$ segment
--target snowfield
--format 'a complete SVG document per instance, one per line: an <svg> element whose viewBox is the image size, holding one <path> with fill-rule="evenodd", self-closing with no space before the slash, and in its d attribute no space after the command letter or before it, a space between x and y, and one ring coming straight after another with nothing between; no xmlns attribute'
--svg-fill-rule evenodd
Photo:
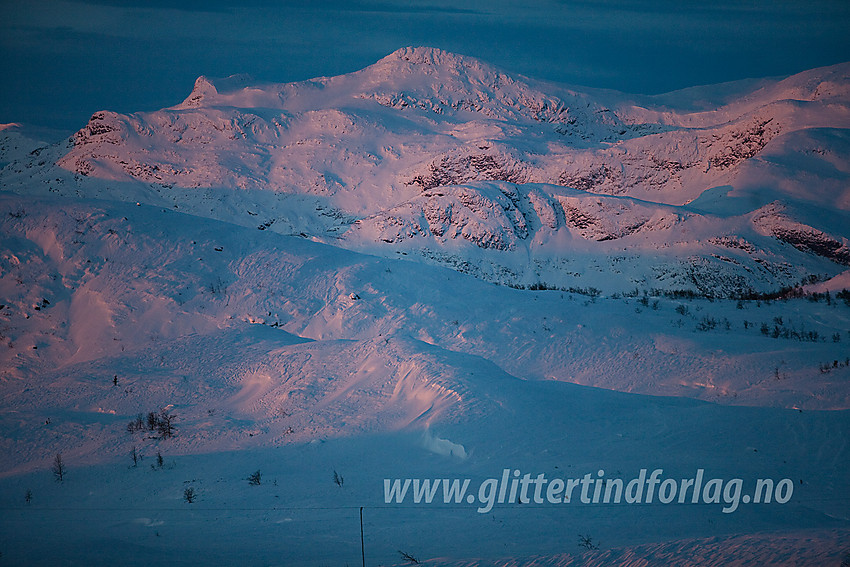
<svg viewBox="0 0 850 567"><path fill-rule="evenodd" d="M447 565L839 565L850 551L850 387L850 63L809 71L789 78L704 87L649 98L569 87L513 76L474 59L428 48L406 48L354 74L283 85L256 84L246 77L199 78L186 101L161 111L126 115L100 111L76 134L44 143L44 133L13 124L0 132L0 256L0 564L360 565L360 512L367 565ZM702 499L631 503L573 500L556 504L521 498L479 514L478 486L506 470L564 479L634 479L643 468L669 479L741 479L744 498L728 513L730 493ZM384 479L469 479L470 501L394 502L385 498ZM750 500L760 478L793 486L786 502Z"/></svg>

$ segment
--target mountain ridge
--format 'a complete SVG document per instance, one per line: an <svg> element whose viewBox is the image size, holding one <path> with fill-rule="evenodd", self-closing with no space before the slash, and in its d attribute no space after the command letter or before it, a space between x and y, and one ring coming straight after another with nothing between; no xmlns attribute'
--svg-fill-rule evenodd
<svg viewBox="0 0 850 567"><path fill-rule="evenodd" d="M810 276L832 278L844 267L850 216L850 145L845 134L850 127L850 63L819 68L778 80L762 80L710 110L690 111L699 88L686 94L685 110L675 109L676 93L655 97L633 97L612 91L590 95L573 88L513 75L473 58L427 47L400 48L366 68L348 74L286 84L256 83L243 74L223 79L198 78L184 102L160 111L125 115L101 110L67 142L19 159L1 172L5 189L52 194L78 194L167 205L188 212L285 233L304 233L320 240L383 255L395 255L397 238L383 233L364 243L364 225L375 222L415 226L392 214L427 199L430 191L445 187L456 194L487 191L487 182L514 183L524 193L540 195L541 187L563 186L581 191L568 207L577 223L563 229L585 240L625 242L627 255L681 271L681 259L664 260L666 224L658 225L657 242L620 238L634 232L618 215L591 203L619 195L662 206L698 205L681 213L731 219L779 202L787 211L770 229L745 234L709 219L720 237L773 239L755 247L795 258L792 264L806 268L762 280L716 260L722 251L693 239L683 252L743 280L728 289L765 291L795 285ZM512 213L510 202L494 216L479 219L477 237L461 224L436 230L454 238L422 241L427 249L416 256L452 266L468 261L445 245L465 241L490 242L507 254L496 258L488 280L515 285L535 284L537 247L526 248L526 266L516 266L516 239L498 217ZM568 254L577 239L566 235L548 241L546 257ZM552 285L585 287L579 278L545 268ZM659 288L670 285L644 273L607 290L620 292L642 280ZM745 272L760 273L759 258L744 258ZM587 222L610 228L590 238ZM829 222L816 209L828 208L839 217ZM776 228L781 223L805 227L804 231ZM799 250L819 260L799 258ZM644 236L653 231L641 220ZM563 208L545 214L565 216ZM689 242L683 233L676 242Z"/></svg>

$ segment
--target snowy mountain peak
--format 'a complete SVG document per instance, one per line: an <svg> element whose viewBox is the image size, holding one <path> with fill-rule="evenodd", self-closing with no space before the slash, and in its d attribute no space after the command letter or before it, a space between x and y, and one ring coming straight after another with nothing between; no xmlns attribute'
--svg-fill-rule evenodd
<svg viewBox="0 0 850 567"><path fill-rule="evenodd" d="M192 91L183 102L172 108L177 109L187 109L204 107L227 106L243 108L249 108L255 106L268 106L272 108L280 108L279 97L280 85L258 85L250 75L244 74L236 74L223 78L212 78L204 76L200 76L196 79Z"/></svg>
<svg viewBox="0 0 850 567"><path fill-rule="evenodd" d="M504 72L493 66L473 57L458 54L431 47L405 47L395 51L364 70L368 74L384 71L396 73L426 75L446 75L463 76L473 81L483 83L503 81L513 83L513 79Z"/></svg>
<svg viewBox="0 0 850 567"><path fill-rule="evenodd" d="M571 112L581 112L592 107L595 111L601 108L583 95L555 86L512 75L475 58L426 47L406 47L398 50L358 73L361 80L358 97L374 100L383 105L398 109L424 109L440 115L447 115L475 113L491 119L504 120L529 120L541 122L574 123L576 118Z"/></svg>
<svg viewBox="0 0 850 567"><path fill-rule="evenodd" d="M810 70L799 73L780 81L772 88L768 86L754 93L754 97L767 95L776 99L783 99L805 101L833 101L847 105L850 92L850 62Z"/></svg>
<svg viewBox="0 0 850 567"><path fill-rule="evenodd" d="M217 90L211 81L206 76L199 76L196 80L192 91L182 104L185 107L193 107L200 106L208 97L218 95Z"/></svg>
<svg viewBox="0 0 850 567"><path fill-rule="evenodd" d="M433 66L464 66L481 65L480 61L474 58L449 52L436 48L424 46L408 46L399 49L393 52L379 61L379 63L400 60L416 64L423 64Z"/></svg>

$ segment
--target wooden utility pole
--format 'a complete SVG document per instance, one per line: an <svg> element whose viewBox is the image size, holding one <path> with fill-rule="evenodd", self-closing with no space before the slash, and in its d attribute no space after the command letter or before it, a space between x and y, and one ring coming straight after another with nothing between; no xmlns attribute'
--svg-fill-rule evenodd
<svg viewBox="0 0 850 567"><path fill-rule="evenodd" d="M365 547L364 543L363 520L363 507L360 507L360 520L361 542L362 566L363 567L366 565L365 560Z"/></svg>

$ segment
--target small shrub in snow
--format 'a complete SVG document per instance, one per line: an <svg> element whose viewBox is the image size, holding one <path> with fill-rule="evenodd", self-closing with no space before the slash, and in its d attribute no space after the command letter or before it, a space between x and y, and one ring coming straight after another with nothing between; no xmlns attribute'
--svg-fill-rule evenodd
<svg viewBox="0 0 850 567"><path fill-rule="evenodd" d="M173 423L175 416L163 409L160 413L157 428L161 438L167 439L173 436L175 429Z"/></svg>
<svg viewBox="0 0 850 567"><path fill-rule="evenodd" d="M144 430L145 427L143 414L139 413L136 418L128 423L127 427L127 431L131 433Z"/></svg>
<svg viewBox="0 0 850 567"><path fill-rule="evenodd" d="M224 293L226 292L227 287L221 277L218 277L215 281L211 283L208 287L209 292L214 295ZM221 250L215 249L219 252Z"/></svg>
<svg viewBox="0 0 850 567"><path fill-rule="evenodd" d="M338 473L335 469L333 472L333 480L335 484L341 488L343 487L344 482L344 478L340 475Z"/></svg>
<svg viewBox="0 0 850 567"><path fill-rule="evenodd" d="M583 535L579 534L579 547L588 550L597 550L599 549L598 545L594 544L591 537L588 535Z"/></svg>
<svg viewBox="0 0 850 567"><path fill-rule="evenodd" d="M398 549L398 553L401 555L402 559L412 564L418 564L421 562L416 557L411 554L405 552Z"/></svg>
<svg viewBox="0 0 850 567"><path fill-rule="evenodd" d="M184 500L188 503L193 503L197 495L193 487L187 487L184 491Z"/></svg>
<svg viewBox="0 0 850 567"><path fill-rule="evenodd" d="M713 317L704 316L703 317L696 327L698 331L707 331L712 330L716 328L718 322Z"/></svg>
<svg viewBox="0 0 850 567"><path fill-rule="evenodd" d="M127 425L127 431L131 433L145 430L157 433L160 438L167 439L173 436L175 432L174 420L177 417L164 409L159 412L148 412L146 419L140 414Z"/></svg>
<svg viewBox="0 0 850 567"><path fill-rule="evenodd" d="M259 469L250 475L249 476L247 480L248 480L249 484L252 485L256 486L261 484L261 472Z"/></svg>
<svg viewBox="0 0 850 567"><path fill-rule="evenodd" d="M63 482L66 472L66 468L61 456L61 454L57 454L54 459L53 463L52 470L54 477L57 482Z"/></svg>

